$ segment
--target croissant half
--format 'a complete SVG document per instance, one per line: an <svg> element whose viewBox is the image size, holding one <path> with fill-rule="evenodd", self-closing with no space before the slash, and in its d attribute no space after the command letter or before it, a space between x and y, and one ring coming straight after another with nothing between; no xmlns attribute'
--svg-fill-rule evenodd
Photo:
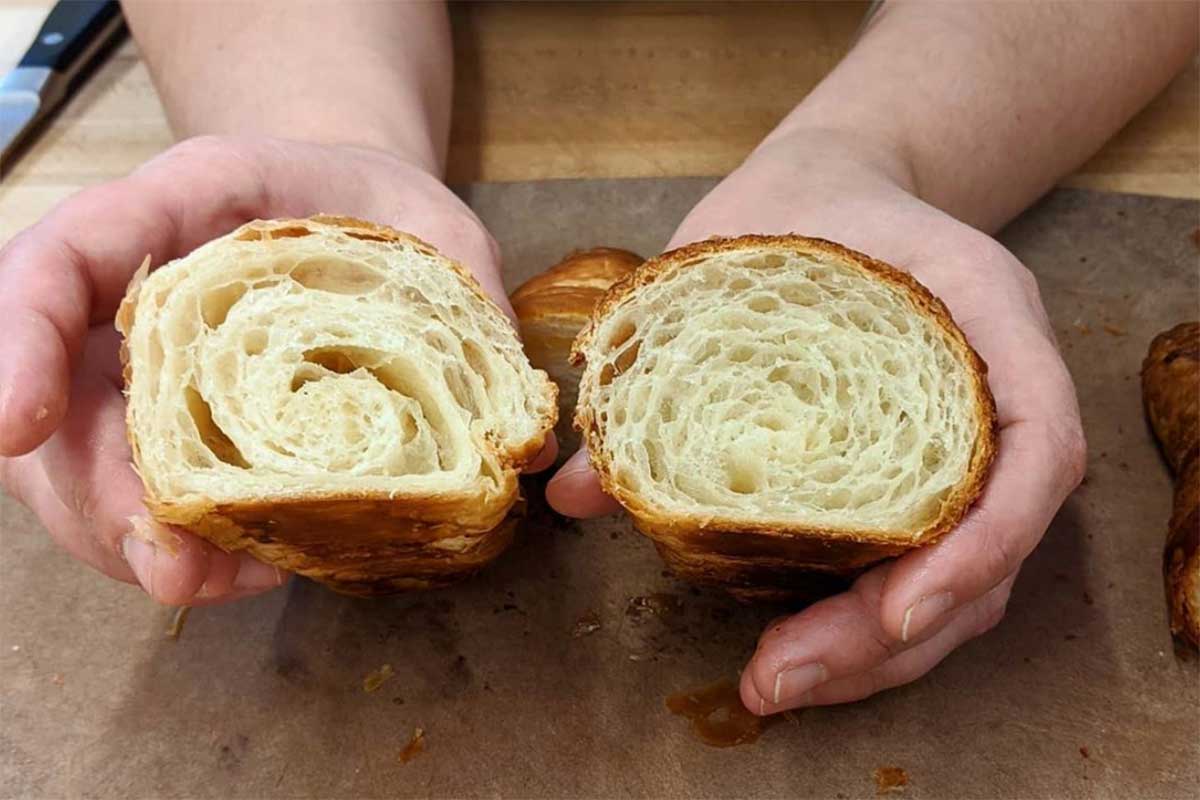
<svg viewBox="0 0 1200 800"><path fill-rule="evenodd" d="M555 388L544 373L529 366L513 327L467 271L415 237L363 221L330 215L307 219L252 222L131 283L117 318L126 380L128 431L147 506L157 520L190 530L228 551L247 550L255 557L350 593L364 594L439 586L477 570L498 555L511 540L512 525L505 520L518 497L518 472L540 449L556 418Z"/></svg>
<svg viewBox="0 0 1200 800"><path fill-rule="evenodd" d="M774 597L800 591L803 571L847 573L932 540L954 527L980 493L995 452L995 412L983 365L941 303L908 274L828 241L792 236L746 236L696 243L649 260L631 276L612 287L575 343L574 359L587 362L580 383L576 421L605 489L627 508L672 568L683 577L724 587L743 598Z"/></svg>

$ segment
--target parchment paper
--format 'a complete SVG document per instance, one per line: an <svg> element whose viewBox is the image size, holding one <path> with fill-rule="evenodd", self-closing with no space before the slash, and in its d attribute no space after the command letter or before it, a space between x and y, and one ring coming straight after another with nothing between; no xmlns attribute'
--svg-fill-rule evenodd
<svg viewBox="0 0 1200 800"><path fill-rule="evenodd" d="M0 795L48 797L873 797L872 770L890 764L906 769L912 798L1071 797L1196 797L1200 779L1197 663L1177 661L1167 632L1159 564L1171 496L1169 477L1142 417L1137 371L1151 335L1197 312L1197 202L1058 191L1010 227L1002 240L1037 273L1079 391L1091 448L1089 474L1022 571L1005 621L994 632L958 650L922 681L851 706L804 711L795 725L776 725L752 746L718 750L703 745L662 703L667 694L736 674L774 608L742 607L719 596L695 593L664 575L654 551L622 518L579 524L557 518L540 506L540 485L530 482L531 514L515 547L480 578L452 590L372 601L343 598L304 580L257 600L193 611L178 642L163 637L172 612L72 561L51 543L31 514L0 496ZM511 285L574 248L602 244L653 253L712 181L675 179L483 185L462 190L502 244ZM679 597L680 611L630 617L630 599L659 591ZM404 765L396 758L417 727L424 729L426 751ZM363 679L386 663L396 673L377 692L364 692ZM575 638L576 621L591 612L601 629Z"/></svg>

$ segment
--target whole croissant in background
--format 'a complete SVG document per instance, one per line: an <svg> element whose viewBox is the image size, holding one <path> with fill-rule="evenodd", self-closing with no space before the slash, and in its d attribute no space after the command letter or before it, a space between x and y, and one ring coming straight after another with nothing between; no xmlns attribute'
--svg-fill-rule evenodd
<svg viewBox="0 0 1200 800"><path fill-rule="evenodd" d="M321 215L310 219L254 221L133 282L118 314L128 402L127 421L135 465L145 485L145 503L156 520L189 530L228 551L247 550L256 557L348 593L365 594L442 585L478 570L509 545L513 525L506 519L518 496L518 471L539 452L556 419L555 388L546 375L530 366L511 324L466 270L413 236L359 220Z"/></svg>
<svg viewBox="0 0 1200 800"><path fill-rule="evenodd" d="M560 450L560 458L566 458L578 449L580 438L571 423L574 412L581 369L569 363L573 340L591 318L593 308L613 284L630 274L644 261L641 257L626 250L604 247L573 252L551 268L525 282L509 296L518 319L525 351L534 367L546 371L559 387L560 423L556 429Z"/></svg>
<svg viewBox="0 0 1200 800"><path fill-rule="evenodd" d="M1181 324L1157 336L1152 342L1142 369L1143 394L1149 420L1175 475L1174 503L1162 560L1171 634L1195 647L1200 645L1200 486L1200 321Z"/></svg>

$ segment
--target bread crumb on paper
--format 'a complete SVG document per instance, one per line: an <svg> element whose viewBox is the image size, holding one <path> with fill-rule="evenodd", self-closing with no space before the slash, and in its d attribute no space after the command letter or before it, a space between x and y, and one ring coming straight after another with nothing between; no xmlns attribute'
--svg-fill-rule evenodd
<svg viewBox="0 0 1200 800"><path fill-rule="evenodd" d="M382 666L366 675L363 680L363 691L369 693L375 692L395 674L391 665L385 662Z"/></svg>
<svg viewBox="0 0 1200 800"><path fill-rule="evenodd" d="M181 606L175 609L170 622L165 632L165 637L176 641L180 638L190 610L190 606Z"/></svg>

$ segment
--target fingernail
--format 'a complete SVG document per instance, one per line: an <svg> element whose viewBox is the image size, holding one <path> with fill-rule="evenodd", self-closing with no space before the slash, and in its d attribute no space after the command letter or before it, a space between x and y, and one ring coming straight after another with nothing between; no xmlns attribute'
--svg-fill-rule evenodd
<svg viewBox="0 0 1200 800"><path fill-rule="evenodd" d="M801 700L809 690L827 680L828 674L825 666L817 661L800 666L783 670L776 675L773 692L773 704L778 705L782 703L790 705Z"/></svg>
<svg viewBox="0 0 1200 800"><path fill-rule="evenodd" d="M582 466L573 464L567 461L552 478L549 482L557 484L563 480L571 478L578 474L586 473L590 468L586 463Z"/></svg>
<svg viewBox="0 0 1200 800"><path fill-rule="evenodd" d="M791 701L790 705L794 708L807 707L813 704L813 691L811 690L805 692L799 697Z"/></svg>
<svg viewBox="0 0 1200 800"><path fill-rule="evenodd" d="M910 638L919 636L955 605L952 593L948 592L942 592L922 597L905 611L902 622L901 637L901 642L908 642Z"/></svg>
<svg viewBox="0 0 1200 800"><path fill-rule="evenodd" d="M242 561L232 586L233 591L246 591L251 592L262 591L276 587L282 584L284 577L283 573L275 566L254 560L247 559Z"/></svg>
<svg viewBox="0 0 1200 800"><path fill-rule="evenodd" d="M123 556L133 571L139 582L147 593L153 596L154 565L156 555L156 547L135 535L127 535L122 541L121 547Z"/></svg>

